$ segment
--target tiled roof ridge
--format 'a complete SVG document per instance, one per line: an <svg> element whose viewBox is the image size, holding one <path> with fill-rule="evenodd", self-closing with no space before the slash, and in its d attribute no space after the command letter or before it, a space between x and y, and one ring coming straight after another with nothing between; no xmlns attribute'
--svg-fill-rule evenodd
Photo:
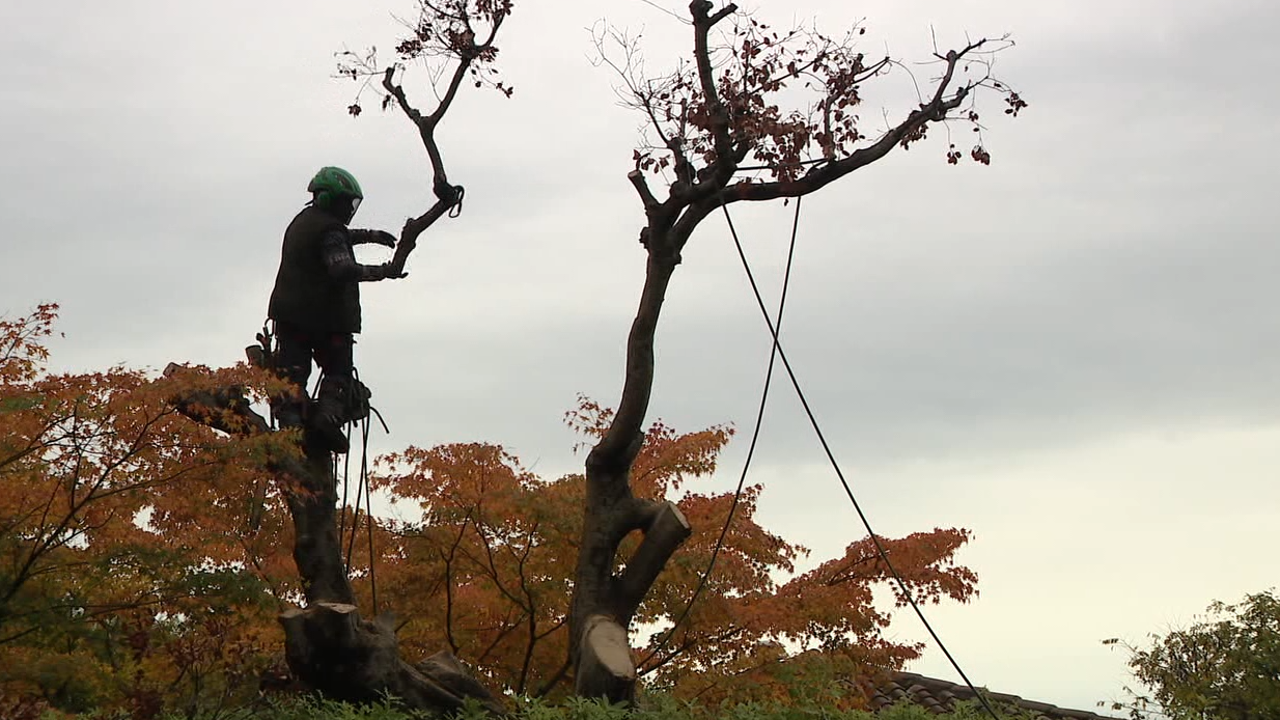
<svg viewBox="0 0 1280 720"><path fill-rule="evenodd" d="M904 700L924 707L932 712L939 714L953 710L955 702L974 699L974 693L965 685L906 671L893 672L885 681L876 684L869 694L871 709L878 710ZM1009 705L1032 712L1038 720L1117 720L1088 711L1063 708L1047 703L1029 700L1015 695L984 690L985 696L995 704Z"/></svg>

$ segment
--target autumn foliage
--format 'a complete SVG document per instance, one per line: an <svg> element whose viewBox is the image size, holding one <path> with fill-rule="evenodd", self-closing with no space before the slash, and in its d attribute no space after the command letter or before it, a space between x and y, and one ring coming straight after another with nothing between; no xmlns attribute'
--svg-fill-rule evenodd
<svg viewBox="0 0 1280 720"><path fill-rule="evenodd" d="M164 378L121 368L87 374L50 373L45 366L56 306L43 306L26 318L0 323L0 539L0 704L10 715L45 704L67 710L117 707L144 719L162 711L242 702L253 696L279 649L278 611L297 596L287 512L263 469L276 454L291 452L287 435L231 437L177 415L170 400L178 393L238 386L257 397L277 382L245 367L224 370L193 369ZM408 449L381 459L371 483L407 522L375 517L374 542L379 600L404 620L399 636L406 656L425 656L445 646L473 665L488 682L513 694L559 696L569 691L567 613L586 482L581 474L541 480L497 444L472 443ZM710 477L734 430L724 425L684 434L660 422L651 425L631 475L638 495L676 498L696 530L639 610L637 650L646 682L686 697L784 698L797 670L844 675L899 666L920 650L882 637L889 610L874 605L872 589L886 580L884 566L867 539L851 543L844 555L797 574L809 551L760 527L753 517L764 488L746 487L707 588L668 642L658 643L683 610L707 565L733 497L726 493L698 493L695 484ZM952 561L969 532L951 528L885 541L898 569L919 600L972 598L976 577ZM585 399L565 418L589 443L609 425L611 411ZM368 544L353 544L352 571L357 587L370 582Z"/></svg>
<svg viewBox="0 0 1280 720"><path fill-rule="evenodd" d="M631 474L638 497L674 497L696 531L654 586L636 619L643 637L636 647L643 677L653 686L669 688L680 696L714 700L725 698L784 698L797 665L781 662L794 656L850 678L869 671L897 668L920 652L919 645L890 642L882 633L890 618L886 609L874 607L872 589L889 581L886 567L868 538L850 544L844 554L797 575L796 565L809 551L766 530L753 519L763 487L746 487L706 590L666 644L660 640L683 611L708 563L734 497L729 493L698 493L688 486L710 477L733 430L723 426L682 434L659 421L650 427ZM402 644L426 651L443 643L497 684L518 694L557 695L567 692L567 619L576 542L581 530L585 477L576 474L549 481L538 480L499 446L478 443L409 450L386 458L375 484L399 502L418 504L424 520L388 525L378 572L381 596L411 620L400 630ZM953 562L954 552L970 538L966 530L940 529L885 542L896 566L919 601L966 600L975 593L976 575ZM586 399L566 419L590 441L607 428L611 412Z"/></svg>
<svg viewBox="0 0 1280 720"><path fill-rule="evenodd" d="M44 366L57 307L45 304L23 319L0 321L0 516L0 697L10 697L7 712L18 713L15 697L63 708L122 707L145 719L164 706L227 701L239 674L250 672L274 641L264 610L288 592L292 570L277 552L285 527L278 516L266 519L256 534L244 526L253 489L262 483L262 458L285 450L260 437L237 441L190 422L175 411L170 399L179 391L271 384L246 368L183 373L183 379L153 378L146 373L117 367L94 373L49 373Z"/></svg>

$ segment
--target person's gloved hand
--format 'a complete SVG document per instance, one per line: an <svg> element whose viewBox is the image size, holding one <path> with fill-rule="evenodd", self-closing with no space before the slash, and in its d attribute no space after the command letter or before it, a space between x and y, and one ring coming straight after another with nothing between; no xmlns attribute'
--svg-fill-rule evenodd
<svg viewBox="0 0 1280 720"><path fill-rule="evenodd" d="M381 279L401 279L407 277L408 273L395 267L392 262L387 262L379 266Z"/></svg>

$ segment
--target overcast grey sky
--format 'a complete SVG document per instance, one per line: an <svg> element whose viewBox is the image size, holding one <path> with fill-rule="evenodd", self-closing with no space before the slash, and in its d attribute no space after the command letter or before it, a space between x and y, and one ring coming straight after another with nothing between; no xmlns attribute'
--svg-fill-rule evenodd
<svg viewBox="0 0 1280 720"><path fill-rule="evenodd" d="M1260 0L1209 3L976 0L869 1L773 0L746 4L779 25L810 17L830 32L865 17L867 54L914 60L971 36L1012 33L1018 47L999 55L997 69L1032 105L1011 123L988 98L990 168L945 165L945 132L806 199L783 341L835 450L878 531L888 535L957 524L977 533L960 558L981 575L979 599L929 612L974 682L1039 700L1088 710L1127 683L1122 656L1101 646L1103 637L1133 638L1188 620L1213 599L1231 600L1276 585L1280 454L1280 285L1274 216L1279 60L1269 48L1280 6ZM428 202L430 176L412 127L393 113L346 117L355 86L329 78L337 48L391 45L408 0L184 3L120 0L115 2L7 3L0 10L0 78L9 93L0 124L7 175L0 313L16 314L43 300L64 306L54 364L64 368L236 362L262 321L284 231L317 167L334 163L354 171L368 194L355 225L396 229ZM405 281L368 286L357 361L394 433L380 447L476 440L501 442L547 476L578 466L560 416L581 392L613 404L620 386L623 343L643 272L640 208L625 178L640 119L615 106L611 75L591 65L588 27L601 18L645 33L650 67L666 67L691 44L685 28L641 0L521 2L504 33L502 69L516 97L465 91L440 132L452 178L468 187L465 212L424 237ZM693 237L672 285L660 334L653 414L684 430L728 420L749 429L770 345L722 223L714 217ZM863 534L786 387L778 385L752 479L766 485L760 511L766 526L828 558ZM768 292L777 293L792 208L776 204L733 209ZM901 117L914 99L910 78L899 70L870 86L864 118ZM732 486L746 441L733 445L713 489ZM954 679L938 652L910 669ZM897 637L925 637L912 616L894 624Z"/></svg>

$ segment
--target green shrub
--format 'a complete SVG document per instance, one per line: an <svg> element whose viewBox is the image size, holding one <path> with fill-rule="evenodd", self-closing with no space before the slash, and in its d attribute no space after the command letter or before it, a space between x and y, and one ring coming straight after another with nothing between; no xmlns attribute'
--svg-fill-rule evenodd
<svg viewBox="0 0 1280 720"><path fill-rule="evenodd" d="M515 702L510 720L990 720L977 702L958 703L954 712L936 716L920 705L900 703L875 713L859 710L843 710L816 700L790 704L753 702L727 703L713 707L678 699L667 693L646 693L639 698L634 709L608 705L599 701L571 697L555 704L533 699L522 699ZM389 700L374 704L358 706L306 696L262 700L251 706L194 714L165 715L166 720L491 720L477 702L446 718L425 713L406 711ZM1032 720L1029 713L997 707L1001 720ZM77 720L130 720L126 715L79 715Z"/></svg>

